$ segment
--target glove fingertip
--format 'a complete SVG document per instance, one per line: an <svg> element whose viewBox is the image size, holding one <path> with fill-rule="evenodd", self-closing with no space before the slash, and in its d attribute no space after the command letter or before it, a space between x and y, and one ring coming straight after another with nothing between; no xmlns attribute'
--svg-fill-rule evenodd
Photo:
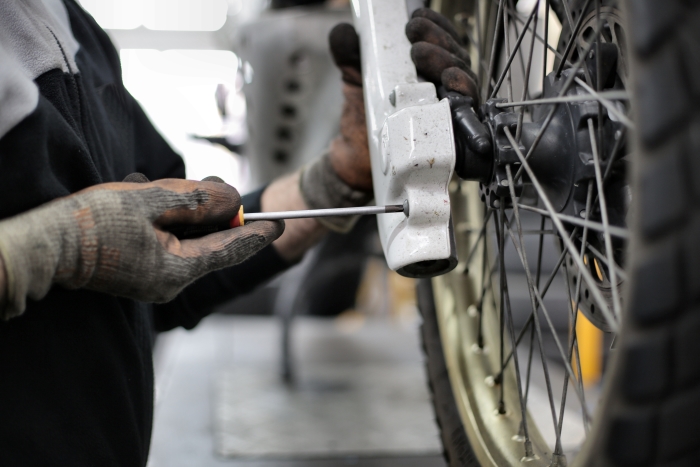
<svg viewBox="0 0 700 467"><path fill-rule="evenodd" d="M431 48L436 47L424 42L417 42L412 45L410 52L411 58L419 75L420 75L425 79L436 84L439 83L440 77L440 71L442 64L434 62L439 58L439 54L431 54Z"/></svg>
<svg viewBox="0 0 700 467"><path fill-rule="evenodd" d="M217 176L213 175L209 176L208 176L201 180L204 182L210 182L225 183L225 181L221 178Z"/></svg>
<svg viewBox="0 0 700 467"><path fill-rule="evenodd" d="M360 60L360 52L359 37L356 32L354 26L348 23L339 23L329 32L329 45L334 61L338 66L359 64Z"/></svg>
<svg viewBox="0 0 700 467"><path fill-rule="evenodd" d="M143 174L138 172L135 172L128 175L124 178L122 182L127 183L147 183L151 181Z"/></svg>
<svg viewBox="0 0 700 467"><path fill-rule="evenodd" d="M268 234L266 236L270 237L272 240L276 240L278 238L283 234L286 227L286 224L284 220L278 220L274 221L260 221L267 224L264 231Z"/></svg>
<svg viewBox="0 0 700 467"><path fill-rule="evenodd" d="M448 19L447 17L428 8L420 8L413 11L411 18L416 18L420 17L428 19L450 34L457 43L460 44L461 40L454 27Z"/></svg>
<svg viewBox="0 0 700 467"><path fill-rule="evenodd" d="M236 227L232 233L243 236L254 235L258 235L265 239L266 243L270 243L280 237L284 232L286 224L284 220L260 220L258 221L246 222L244 226Z"/></svg>
<svg viewBox="0 0 700 467"><path fill-rule="evenodd" d="M463 95L471 97L474 101L475 107L478 107L479 103L479 95L478 88L475 81L467 72L460 68L456 67L450 67L443 70L441 77L441 82L447 92L456 92Z"/></svg>
<svg viewBox="0 0 700 467"><path fill-rule="evenodd" d="M415 43L420 41L422 37L421 21L423 18L419 17L417 18L413 18L406 24L405 29L405 33L410 43L414 44Z"/></svg>
<svg viewBox="0 0 700 467"><path fill-rule="evenodd" d="M334 62L341 71L343 81L352 85L362 86L360 49L359 37L356 32L354 27L348 23L339 23L329 32L329 47Z"/></svg>
<svg viewBox="0 0 700 467"><path fill-rule="evenodd" d="M466 71L468 68L466 63L453 54L442 48L427 42L416 42L411 49L411 57L416 67L417 73L427 80L437 85L441 84L441 77L445 69L454 68L460 69Z"/></svg>

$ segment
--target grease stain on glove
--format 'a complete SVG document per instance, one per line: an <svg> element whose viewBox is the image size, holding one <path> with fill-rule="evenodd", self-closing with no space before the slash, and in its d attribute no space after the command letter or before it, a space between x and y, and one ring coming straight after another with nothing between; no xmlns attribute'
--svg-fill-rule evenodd
<svg viewBox="0 0 700 467"><path fill-rule="evenodd" d="M209 272L237 264L252 256L281 235L284 229L284 222L263 221L189 240L180 240L167 230L168 226L187 224L218 224L226 222L236 215L240 207L240 196L234 188L223 183L170 179L148 182L136 176L126 182L97 185L70 196L53 201L33 210L0 222L0 254L4 261L7 274L7 304L0 317L7 319L24 312L27 297L36 300L43 298L55 282L69 289L83 288L148 302L163 302L171 300L186 286Z"/></svg>

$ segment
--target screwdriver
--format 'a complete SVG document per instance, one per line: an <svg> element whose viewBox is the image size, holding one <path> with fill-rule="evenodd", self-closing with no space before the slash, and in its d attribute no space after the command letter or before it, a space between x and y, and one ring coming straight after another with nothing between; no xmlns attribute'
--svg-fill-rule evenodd
<svg viewBox="0 0 700 467"><path fill-rule="evenodd" d="M409 208L408 199L401 205L372 206L345 208L302 210L294 211L249 213L245 214L242 205L238 213L228 224L218 225L181 225L169 226L168 230L179 239L189 239L196 238L223 230L238 227L244 225L246 221L267 220L273 220L338 216L367 215L375 214L396 213L403 212L407 218L409 215Z"/></svg>
<svg viewBox="0 0 700 467"><path fill-rule="evenodd" d="M245 224L246 221L291 219L339 216L370 215L374 214L397 213L402 212L407 218L409 215L409 205L407 199L400 205L370 206L360 207L320 209L274 212L269 212L251 213L245 214L242 205L239 211L238 215L231 220L230 227L234 228Z"/></svg>

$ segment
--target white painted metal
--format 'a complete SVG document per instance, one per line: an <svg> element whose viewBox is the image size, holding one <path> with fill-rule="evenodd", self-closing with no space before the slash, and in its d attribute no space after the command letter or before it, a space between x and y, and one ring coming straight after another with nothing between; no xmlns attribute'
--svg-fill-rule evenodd
<svg viewBox="0 0 700 467"><path fill-rule="evenodd" d="M399 204L408 199L410 207L410 215L407 219L402 213L378 216L380 238L389 267L403 274L413 276L433 275L445 272L455 266L450 225L450 202L447 189L455 164L455 152L449 104L446 100L438 101L433 83L418 82L415 68L410 57L410 44L405 35L404 29L408 19L406 0L352 0L354 19L361 45L364 91L375 198L378 205ZM428 268L422 273L421 261L436 261L443 266L437 270Z"/></svg>

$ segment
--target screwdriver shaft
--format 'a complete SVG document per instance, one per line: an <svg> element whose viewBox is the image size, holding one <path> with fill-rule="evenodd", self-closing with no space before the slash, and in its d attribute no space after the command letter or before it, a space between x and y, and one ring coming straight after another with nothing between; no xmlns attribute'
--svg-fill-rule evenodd
<svg viewBox="0 0 700 467"><path fill-rule="evenodd" d="M364 215L404 212L404 205L388 205L386 206L372 206L343 208L321 209L275 212L247 213L244 214L245 221L268 220L275 220L301 218L328 217L333 216L341 216Z"/></svg>

